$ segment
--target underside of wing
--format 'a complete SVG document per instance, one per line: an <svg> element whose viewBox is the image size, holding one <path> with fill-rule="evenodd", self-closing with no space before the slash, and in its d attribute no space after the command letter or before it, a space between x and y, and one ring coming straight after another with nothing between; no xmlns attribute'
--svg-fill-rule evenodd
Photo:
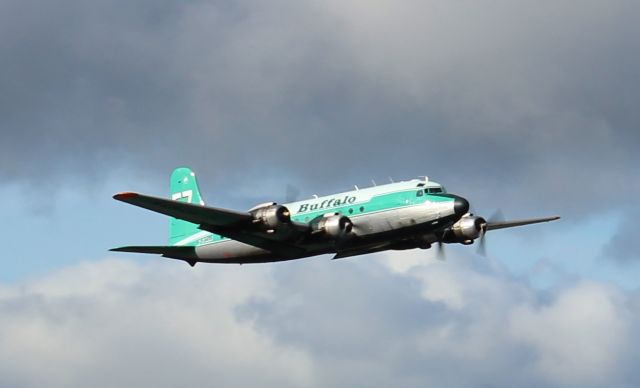
<svg viewBox="0 0 640 388"><path fill-rule="evenodd" d="M384 251L389 249L389 243L386 243L376 247L362 248L346 250L340 251L333 256L332 260L347 258L367 254L375 253Z"/></svg>
<svg viewBox="0 0 640 388"><path fill-rule="evenodd" d="M307 253L306 249L295 242L298 231L285 225L270 233L258 230L244 229L238 228L236 229L220 227L216 227L211 225L201 225L200 228L207 231L224 236L231 239L266 250L286 258L293 258L301 256Z"/></svg>
<svg viewBox="0 0 640 388"><path fill-rule="evenodd" d="M487 230L495 230L508 228L521 226L533 224L540 223L548 222L560 219L560 216L554 216L552 217L548 217L529 219L509 221L491 222L487 223Z"/></svg>

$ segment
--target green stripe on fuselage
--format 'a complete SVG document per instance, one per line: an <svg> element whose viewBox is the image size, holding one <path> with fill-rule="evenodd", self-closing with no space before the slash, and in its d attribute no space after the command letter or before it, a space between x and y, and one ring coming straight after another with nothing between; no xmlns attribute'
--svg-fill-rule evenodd
<svg viewBox="0 0 640 388"><path fill-rule="evenodd" d="M442 195L424 194L421 196L417 196L418 189L414 189L384 194L376 195L365 201L357 201L358 192L356 191L341 197L354 197L357 199L353 203L334 207L327 207L317 210L298 212L301 206L297 209L289 209L294 212L292 219L299 222L309 222L319 216L329 213L339 213L346 216L357 216L364 215L376 212L386 211L411 206L420 205L426 202L454 202L453 198ZM327 201L323 198L313 199L314 204L323 203L319 200Z"/></svg>
<svg viewBox="0 0 640 388"><path fill-rule="evenodd" d="M370 189L357 190L324 197L312 198L307 200L283 205L288 207L292 214L292 220L299 222L308 223L318 217L328 213L338 213L350 217L355 218L374 213L388 211L406 207L421 205L428 201L434 203L454 202L454 199L446 194L424 194L424 187L416 187L413 182L403 182L411 186L398 187L403 183L394 184L396 190L389 192L382 191L384 186L378 186L374 192ZM224 242L231 239L215 234L208 234L184 246L200 246ZM350 203L345 203L338 206L330 206L338 200L342 200L346 198L356 198ZM315 209L299 212L303 205L307 205L306 209ZM418 191L422 191L424 195L418 196ZM324 201L325 206L321 207Z"/></svg>

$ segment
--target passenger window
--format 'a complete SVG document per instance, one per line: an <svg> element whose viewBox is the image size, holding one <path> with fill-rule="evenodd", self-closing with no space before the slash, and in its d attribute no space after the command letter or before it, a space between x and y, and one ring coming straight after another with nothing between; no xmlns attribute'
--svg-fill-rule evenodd
<svg viewBox="0 0 640 388"><path fill-rule="evenodd" d="M419 197L423 196L424 193L423 190L419 190L418 192L417 190L416 196Z"/></svg>

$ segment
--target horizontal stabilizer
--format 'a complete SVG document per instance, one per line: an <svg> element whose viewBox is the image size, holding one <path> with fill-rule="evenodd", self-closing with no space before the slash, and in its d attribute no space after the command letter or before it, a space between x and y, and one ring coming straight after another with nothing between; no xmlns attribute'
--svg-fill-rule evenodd
<svg viewBox="0 0 640 388"><path fill-rule="evenodd" d="M165 257L184 259L197 259L194 247L186 246L125 246L127 247L122 247L110 249L110 251L140 253L155 254L159 254Z"/></svg>

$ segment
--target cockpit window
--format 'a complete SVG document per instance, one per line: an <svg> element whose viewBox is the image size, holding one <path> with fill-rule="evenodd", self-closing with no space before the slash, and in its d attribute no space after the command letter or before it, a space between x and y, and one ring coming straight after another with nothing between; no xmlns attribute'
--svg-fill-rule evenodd
<svg viewBox="0 0 640 388"><path fill-rule="evenodd" d="M439 187L432 187L425 189L425 192L430 194L439 193L443 193L443 189Z"/></svg>

